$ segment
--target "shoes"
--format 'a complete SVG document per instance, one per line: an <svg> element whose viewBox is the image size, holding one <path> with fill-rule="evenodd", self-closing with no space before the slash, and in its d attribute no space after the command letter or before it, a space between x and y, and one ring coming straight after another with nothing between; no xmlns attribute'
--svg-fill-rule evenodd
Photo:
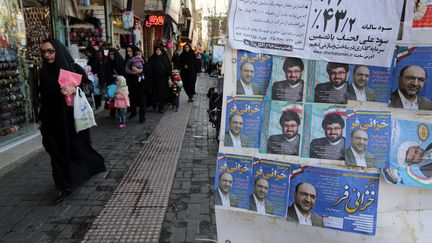
<svg viewBox="0 0 432 243"><path fill-rule="evenodd" d="M147 118L139 118L139 123L143 124L144 122L145 124L146 119Z"/></svg>
<svg viewBox="0 0 432 243"><path fill-rule="evenodd" d="M119 129L126 128L126 125L125 124L121 124L117 127L121 128Z"/></svg>
<svg viewBox="0 0 432 243"><path fill-rule="evenodd" d="M175 107L174 110L176 112L178 112L178 107Z"/></svg>
<svg viewBox="0 0 432 243"><path fill-rule="evenodd" d="M188 99L188 102L192 102L195 101L191 98L192 99Z"/></svg>
<svg viewBox="0 0 432 243"><path fill-rule="evenodd" d="M67 188L67 189L61 191L58 196L53 202L53 205L57 205L63 202L71 193L71 189Z"/></svg>

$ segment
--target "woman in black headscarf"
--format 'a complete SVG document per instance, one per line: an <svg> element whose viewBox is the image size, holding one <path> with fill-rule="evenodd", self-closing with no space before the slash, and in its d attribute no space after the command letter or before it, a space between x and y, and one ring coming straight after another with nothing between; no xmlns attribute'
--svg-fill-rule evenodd
<svg viewBox="0 0 432 243"><path fill-rule="evenodd" d="M147 82L148 78L146 77L148 73L148 66L145 60L141 55L141 51L136 45L131 45L126 48L126 60L125 71L127 83L129 89L130 105L130 111L129 120L136 116L137 112L136 110L139 106L139 122L144 123L146 119L146 100L149 90ZM143 62L142 69L133 66L134 61L137 60L138 56L141 56ZM145 77L144 80L139 80L138 76L143 73Z"/></svg>
<svg viewBox="0 0 432 243"><path fill-rule="evenodd" d="M183 47L183 51L180 56L180 74L182 81L184 85L184 89L189 98L188 102L192 102L193 101L193 97L196 93L195 91L195 87L197 75L197 68L198 70L196 56L190 45L191 44L187 44Z"/></svg>
<svg viewBox="0 0 432 243"><path fill-rule="evenodd" d="M152 94L158 107L158 112L163 112L163 108L168 97L169 90L168 81L171 74L171 65L169 60L163 48L159 46L154 48L154 53L149 59L149 78L151 85Z"/></svg>
<svg viewBox="0 0 432 243"><path fill-rule="evenodd" d="M75 188L94 175L98 173L106 170L103 157L91 147L90 133L88 129L76 133L74 126L74 122L73 107L66 105L65 96L75 94L76 87L60 87L58 81L60 69L73 71L82 75L80 87L88 96L93 90L91 81L86 77L85 72L79 65L75 64L72 58L63 44L57 40L53 39L43 41L41 48L43 61L40 71L40 84L39 89L41 100L41 104L38 119L42 136L42 143L45 149L51 158L52 172L56 188L60 193L58 197L53 203L57 204L63 201L71 192Z"/></svg>
<svg viewBox="0 0 432 243"><path fill-rule="evenodd" d="M101 90L104 86L105 85L103 79L103 71L101 63L96 50L94 47L89 45L84 51L85 54L88 59L87 65L91 66L91 71L93 75L97 75L97 81L93 84L95 85L94 89L94 93L95 107L96 109L100 107L101 105Z"/></svg>
<svg viewBox="0 0 432 243"><path fill-rule="evenodd" d="M106 87L107 87L112 84L115 84L117 76L125 76L125 61L124 59L118 51L114 48L110 48L108 51L108 56L104 70L105 71ZM111 108L110 112L110 116L114 118L115 116L116 110Z"/></svg>

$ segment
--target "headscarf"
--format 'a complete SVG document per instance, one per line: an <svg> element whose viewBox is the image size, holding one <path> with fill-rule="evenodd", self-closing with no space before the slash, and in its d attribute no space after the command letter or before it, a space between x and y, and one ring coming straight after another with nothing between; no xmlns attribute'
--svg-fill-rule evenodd
<svg viewBox="0 0 432 243"><path fill-rule="evenodd" d="M135 56L136 51L140 51L140 49L135 45L130 45L126 48L131 48L132 51L132 58L134 56ZM126 62L131 58L130 56L129 58L129 56L126 51L126 60L125 58Z"/></svg>
<svg viewBox="0 0 432 243"><path fill-rule="evenodd" d="M87 52L91 53L91 55L88 60L87 65L91 66L91 70L93 74L97 74L100 79L102 76L102 69L100 61L96 50L93 46L90 45L85 48L85 53Z"/></svg>
<svg viewBox="0 0 432 243"><path fill-rule="evenodd" d="M111 58L107 59L110 60L106 63L108 64L108 69L112 69L109 71L115 70L118 75L124 75L125 60L124 59L118 51L114 48L110 48L107 54L114 53L114 60L111 60Z"/></svg>
<svg viewBox="0 0 432 243"><path fill-rule="evenodd" d="M190 68L190 70L194 70L196 65L197 60L196 57L195 53L192 49L191 45L190 44L186 44L185 46L189 46L189 51L185 51L183 48L183 51L180 56L180 65L182 66L185 64L189 66Z"/></svg>
<svg viewBox="0 0 432 243"><path fill-rule="evenodd" d="M74 61L65 46L59 41L55 39L48 39L42 42L47 44L47 42L51 43L55 50L55 61L52 63L48 63L42 54L42 65L40 71L40 76L41 80L40 85L40 91L43 96L49 95L50 93L54 93L60 95L60 86L58 82L58 77L60 69L68 70L73 72L72 65Z"/></svg>

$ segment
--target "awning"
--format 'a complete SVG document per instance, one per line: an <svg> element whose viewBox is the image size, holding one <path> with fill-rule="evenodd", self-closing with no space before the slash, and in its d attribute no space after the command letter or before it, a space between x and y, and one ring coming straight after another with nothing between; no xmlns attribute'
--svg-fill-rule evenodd
<svg viewBox="0 0 432 243"><path fill-rule="evenodd" d="M64 18L68 17L72 17L83 20L83 15L78 11L77 2L74 0L62 0L58 2L59 11L58 12L60 17Z"/></svg>

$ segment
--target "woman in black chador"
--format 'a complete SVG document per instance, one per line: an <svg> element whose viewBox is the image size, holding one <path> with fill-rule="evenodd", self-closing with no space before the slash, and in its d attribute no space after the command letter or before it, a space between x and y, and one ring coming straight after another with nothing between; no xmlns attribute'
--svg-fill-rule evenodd
<svg viewBox="0 0 432 243"><path fill-rule="evenodd" d="M75 87L66 87L60 88L58 81L59 73L60 69L72 71L83 75L80 87L87 95L91 93L93 89L91 81L86 76L84 71L80 66L75 64L72 58L63 44L57 40L53 39L43 41L41 48L43 61L40 73L40 84L39 88L41 100L41 105L38 118L42 137L42 143L45 149L50 156L53 176L56 188L60 192L59 196L52 204L57 204L61 202L78 186L94 175L98 173L106 170L103 157L91 147L90 133L88 129L78 132L75 131L74 124L73 107L66 105L65 96L75 94Z"/></svg>
<svg viewBox="0 0 432 243"><path fill-rule="evenodd" d="M107 59L105 67L104 66L105 71L106 87L110 86L108 85L116 84L116 80L117 76L125 76L125 60L118 51L114 48L110 48L108 51L108 59ZM110 116L114 118L116 110L112 109L111 111L110 109Z"/></svg>
<svg viewBox="0 0 432 243"><path fill-rule="evenodd" d="M171 74L171 67L170 62L164 51L163 47L155 47L153 55L149 59L149 79L151 83L152 90L152 94L158 107L158 112L163 112L163 108L168 97L169 89L168 80Z"/></svg>
<svg viewBox="0 0 432 243"><path fill-rule="evenodd" d="M187 44L183 47L183 51L180 56L180 74L184 87L184 89L189 98L188 102L192 102L193 101L193 97L196 93L195 91L195 87L198 69L198 62L195 53L192 49L190 45L191 44Z"/></svg>

